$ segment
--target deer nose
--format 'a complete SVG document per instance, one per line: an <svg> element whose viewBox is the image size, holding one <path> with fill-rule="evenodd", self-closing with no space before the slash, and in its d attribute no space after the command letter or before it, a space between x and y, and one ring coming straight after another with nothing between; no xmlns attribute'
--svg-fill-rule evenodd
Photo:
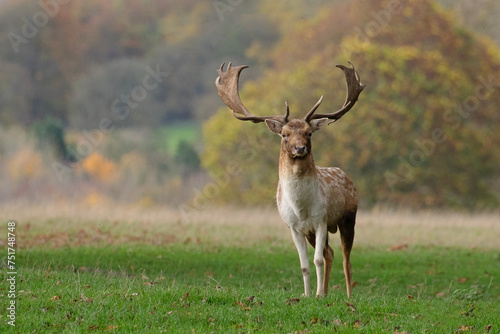
<svg viewBox="0 0 500 334"><path fill-rule="evenodd" d="M298 155L304 155L306 152L306 148L307 150L306 146L296 146L295 149L295 154Z"/></svg>

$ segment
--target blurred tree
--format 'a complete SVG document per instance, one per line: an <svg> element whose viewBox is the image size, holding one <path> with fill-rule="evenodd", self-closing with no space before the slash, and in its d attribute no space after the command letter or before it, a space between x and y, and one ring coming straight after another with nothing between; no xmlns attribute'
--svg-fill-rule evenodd
<svg viewBox="0 0 500 334"><path fill-rule="evenodd" d="M437 0L444 6L452 10L461 24L468 27L481 34L487 35L491 38L500 46L500 2L496 0L479 0L475 1L463 0Z"/></svg>
<svg viewBox="0 0 500 334"><path fill-rule="evenodd" d="M65 132L62 121L51 116L47 116L44 120L38 121L35 122L32 127L39 148L43 150L49 150L54 154L57 159L67 159L67 147L65 139Z"/></svg>
<svg viewBox="0 0 500 334"><path fill-rule="evenodd" d="M13 64L20 69L23 85L26 84L26 90L16 91L23 96L16 99L11 99L9 104L0 106L0 114L5 114L4 119L17 120L24 125L29 125L34 121L43 119L47 115L52 115L65 121L66 117L64 106L66 102L64 98L69 89L67 83L61 75L60 67L50 53L48 30L44 29L48 24L50 16L41 8L39 3L26 0L19 1L8 1L1 6L0 15L0 58L12 68ZM19 78L10 76L0 82L0 95L6 95L14 87L18 86ZM17 118L13 113L19 113L24 116Z"/></svg>
<svg viewBox="0 0 500 334"><path fill-rule="evenodd" d="M243 94L256 113L282 113L284 100L289 100L293 112L304 114L322 93L326 95L321 109L336 109L343 101L343 76L333 65L353 60L368 86L359 105L330 131L323 131L315 136L315 158L323 165L339 164L355 177L363 199L368 203L395 201L416 206L449 205L480 207L496 205L500 186L496 169L498 134L493 130L498 124L498 51L491 41L460 26L457 21L493 38L497 37L498 6L494 0L484 0L470 4L465 0L439 0L459 15L455 18L441 9L436 2L407 0L311 2L221 1L228 5L223 12L212 3L193 0L152 2L144 0L89 1L7 0L0 3L0 121L4 126L29 125L36 121L45 122L48 115L75 129L95 129L108 117L118 129L107 137L121 138L116 132L129 133L131 127L142 127L139 137L152 128L180 119L193 118L203 122L221 105L213 86L216 69L222 61L252 65L242 79ZM277 161L278 141L265 128L237 122L224 109L205 127L205 135L216 141L232 138L219 153L207 147L203 163L221 186L221 200L238 198L242 202L260 202L273 197ZM173 157L153 150L141 153L156 171L147 184L174 184L178 188L184 180L167 181L178 169L170 164ZM117 139L105 156L115 161L141 141L133 141L125 151L123 141ZM164 72L163 81L152 89L146 88L148 68ZM335 91L339 98L328 98L328 91ZM439 140L440 128L446 140Z"/></svg>
<svg viewBox="0 0 500 334"><path fill-rule="evenodd" d="M47 28L51 37L48 41L51 46L51 52L65 70L65 74L73 77L84 72L89 66L106 63L120 58L142 57L162 39L157 22L168 10L172 5L171 1L152 4L143 0L111 1L91 0L87 1L72 1L60 6Z"/></svg>
<svg viewBox="0 0 500 334"><path fill-rule="evenodd" d="M5 125L20 124L29 124L31 116L30 109L34 92L34 88L31 80L29 80L29 73L24 67L12 62L2 62L0 59L0 71L2 74L0 77L0 123Z"/></svg>
<svg viewBox="0 0 500 334"><path fill-rule="evenodd" d="M343 6L342 10L331 10L331 5L327 3L316 19L296 22L296 29L285 34L269 59L273 66L258 82L247 82L241 93L244 102L254 114L282 114L284 99L301 118L321 94L326 97L320 108L326 112L340 108L345 92L343 73L334 66L349 59L357 66L363 82L368 85L355 108L337 123L315 135L313 149L318 165L337 165L351 175L358 189L362 203L366 205L382 203L415 207L448 206L472 209L490 208L499 205L497 162L500 158L499 114L500 94L494 94L499 88L496 78L500 77L500 59L498 49L459 26L430 1L406 1L402 4L392 1L358 0ZM233 179L220 195L219 200L245 202L250 198L271 203L277 178L277 164L279 140L262 125L248 124L235 120L225 107L205 125L204 134L206 146L201 163L214 174L221 173L234 161L241 162L241 176ZM256 151L241 150L242 143L254 147Z"/></svg>
<svg viewBox="0 0 500 334"><path fill-rule="evenodd" d="M83 160L82 164L82 168L85 173L101 182L105 183L109 183L118 178L119 177L117 168L115 163L97 152L93 152Z"/></svg>
<svg viewBox="0 0 500 334"><path fill-rule="evenodd" d="M177 165L181 166L182 170L182 174L185 176L189 175L197 171L199 171L200 167L200 161L199 156L192 144L185 140L181 140L178 144L175 155L175 160Z"/></svg>
<svg viewBox="0 0 500 334"><path fill-rule="evenodd" d="M260 40L263 46L271 45L280 36L265 14L257 13L257 4L250 2L233 4L232 11L225 14L221 20L212 4L192 0L179 2L171 0L154 3L143 0L115 1L108 2L97 0L64 2L50 1L8 0L0 5L0 68L20 75L8 75L0 79L0 97L5 104L0 105L1 117L5 122L27 124L42 119L47 115L52 115L77 128L90 126L89 113L80 113L83 107L88 112L98 103L97 110L90 113L101 116L103 104L84 97L92 88L84 83L91 84L103 68L116 69L116 64L125 59L155 66L159 64L172 75L169 82L154 92L157 101L164 103L161 112L155 105L150 113L156 117L145 116L143 121L131 118L125 123L129 126L159 124L180 118L205 118L213 113L215 100L211 83L212 67L206 64L219 64L224 59L247 59L246 50L255 40ZM18 87L22 78L24 90L18 92L19 98L13 98L13 87ZM113 100L117 96L112 95L107 98ZM110 91L105 89L101 95ZM144 106L151 106L145 101Z"/></svg>
<svg viewBox="0 0 500 334"><path fill-rule="evenodd" d="M166 74L162 74L156 79L155 74L156 68L138 60L124 59L110 62L81 77L74 82L73 95L71 100L69 120L70 125L76 128L84 128L91 129L98 128L103 118L112 120L121 126L156 126L164 116L165 110L164 102L167 89L165 85ZM164 71L159 66L160 72Z"/></svg>
<svg viewBox="0 0 500 334"><path fill-rule="evenodd" d="M368 3L355 3L361 10L355 10L348 0L336 1L334 5L329 5L323 1L282 3L265 1L247 2L227 2L222 11L213 4L191 0L181 1L170 0L152 3L145 0L111 1L92 0L63 2L48 0L35 1L23 0L6 0L0 4L0 69L7 74L0 79L0 112L2 122L28 124L52 114L67 124L69 119L79 119L69 115L77 109L67 107L76 98L71 91L74 81L99 67L124 58L163 64L172 75L172 92L165 100L166 117L161 118L161 122L183 117L203 120L215 110L217 101L211 86L213 68L225 60L240 61L253 65L260 63L247 77L251 79L261 76L261 68L278 67L286 63L286 59L303 59L319 39L310 38L324 30L332 39L338 41L347 34L353 34L357 42L379 33L379 25L386 26L384 10L390 3L406 7L406 1L383 2L373 9ZM459 20L468 26L493 38L498 38L498 18L499 6L495 0L483 0L477 2L438 0L457 13ZM299 40L287 39L280 42L281 35L301 29L304 33L296 35ZM357 21L355 26L349 26L353 16L364 17L366 22ZM335 32L330 23L321 18L334 16ZM279 52L279 56L272 56L272 52ZM322 25L317 24L318 19L324 21ZM82 127L71 121L72 126ZM364 8L375 11L363 12ZM285 54L278 50L289 50Z"/></svg>

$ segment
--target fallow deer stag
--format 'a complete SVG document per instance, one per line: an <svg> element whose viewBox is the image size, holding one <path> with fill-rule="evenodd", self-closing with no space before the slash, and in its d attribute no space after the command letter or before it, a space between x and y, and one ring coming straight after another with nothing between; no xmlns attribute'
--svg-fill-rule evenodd
<svg viewBox="0 0 500 334"><path fill-rule="evenodd" d="M328 245L328 232L335 233L339 229L343 253L343 266L346 282L347 296L351 297L351 270L350 253L353 245L355 221L357 209L357 194L353 183L341 169L334 167L317 167L314 162L311 149L311 135L325 125L337 121L353 107L364 87L353 65L349 68L341 65L336 65L344 72L347 85L347 97L341 109L332 113L314 114L322 101L323 95L303 119L289 120L289 108L287 102L285 115L263 116L256 116L250 113L240 100L238 86L240 72L249 66L232 67L230 62L225 72L223 63L218 71L218 76L215 83L222 101L230 108L237 119L255 123L264 122L271 131L281 136L281 146L279 162L279 180L277 192L277 205L281 217L290 228L293 240L298 251L305 289L305 296L311 296L310 273L306 240L315 248L314 259L317 276L317 297L327 294L330 273L334 255L333 249ZM322 272L324 267L324 277Z"/></svg>

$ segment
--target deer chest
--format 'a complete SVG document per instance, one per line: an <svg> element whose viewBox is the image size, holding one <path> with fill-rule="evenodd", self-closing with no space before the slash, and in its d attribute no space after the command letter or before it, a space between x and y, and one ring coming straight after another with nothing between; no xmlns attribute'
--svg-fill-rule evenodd
<svg viewBox="0 0 500 334"><path fill-rule="evenodd" d="M278 186L277 203L278 209L281 217L289 227L305 233L311 229L315 230L316 225L324 221L325 206L319 190L317 178L309 177L299 178L281 179Z"/></svg>

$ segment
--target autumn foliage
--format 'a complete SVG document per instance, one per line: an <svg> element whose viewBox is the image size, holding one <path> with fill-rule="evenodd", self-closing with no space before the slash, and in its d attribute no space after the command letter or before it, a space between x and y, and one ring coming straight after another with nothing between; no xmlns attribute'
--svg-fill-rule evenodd
<svg viewBox="0 0 500 334"><path fill-rule="evenodd" d="M313 149L317 165L342 167L356 183L363 208L379 204L400 207L443 207L475 210L499 208L500 114L500 59L497 18L500 8L498 0L403 0L281 1L149 1L145 0L109 1L0 0L0 201L22 200L83 202L91 205L124 202L143 206L164 205L194 209L215 204L273 205L277 179L279 139L263 126L236 121L218 97L214 85L215 71L223 61L250 65L241 78L241 98L255 115L282 114L287 100L295 117L302 117L322 94L325 98L318 112L333 112L343 104L345 93L344 76L334 65L352 61L366 86L356 106L343 119L314 134Z"/></svg>
<svg viewBox="0 0 500 334"><path fill-rule="evenodd" d="M471 209L493 208L499 204L500 181L498 171L500 156L500 117L498 111L500 104L500 52L492 41L463 29L451 17L431 1L374 1L354 1L339 8L328 5L314 19L301 21L285 35L266 60L267 68L262 78L245 83L240 96L253 114L275 114L283 112L285 99L296 117L303 117L320 95L325 95L321 110L326 112L339 109L345 96L345 86L342 74L335 66L350 61L355 65L366 87L354 109L336 123L313 136L313 150L316 162L321 166L340 166L354 179L363 205L382 203L395 206L424 207L463 207ZM206 125L204 133L206 144L203 165L213 173L220 173L232 161L240 161L242 170L221 193L227 201L272 203L277 179L278 139L263 126L238 122L224 106Z"/></svg>

